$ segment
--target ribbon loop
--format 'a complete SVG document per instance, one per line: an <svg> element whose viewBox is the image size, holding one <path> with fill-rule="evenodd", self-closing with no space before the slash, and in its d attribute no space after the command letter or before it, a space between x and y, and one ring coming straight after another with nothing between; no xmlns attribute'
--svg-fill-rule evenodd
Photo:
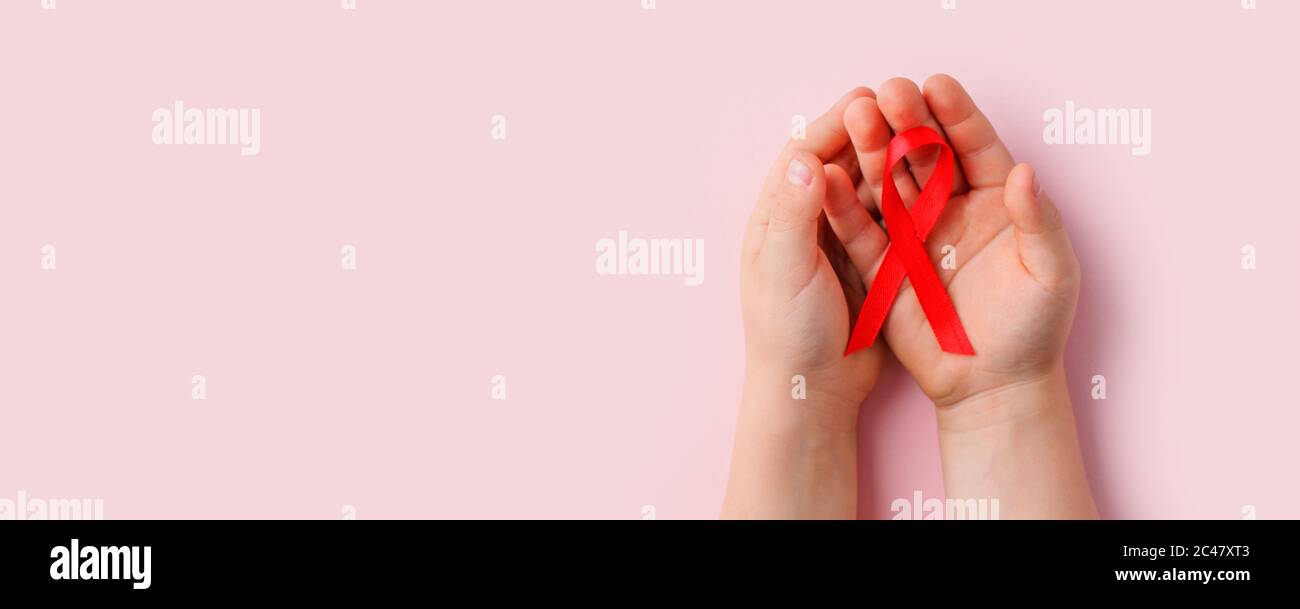
<svg viewBox="0 0 1300 609"><path fill-rule="evenodd" d="M974 351L953 305L924 248L924 242L949 199L955 168L954 153L940 135L931 128L920 126L896 135L889 143L882 194L881 211L890 239L890 245L874 282L870 287L845 352L845 356L873 344L901 287L904 277L910 278L919 301L942 350L953 354L974 355ZM905 207L892 177L894 167L911 151L927 145L939 145L940 153L935 169L910 210Z"/></svg>

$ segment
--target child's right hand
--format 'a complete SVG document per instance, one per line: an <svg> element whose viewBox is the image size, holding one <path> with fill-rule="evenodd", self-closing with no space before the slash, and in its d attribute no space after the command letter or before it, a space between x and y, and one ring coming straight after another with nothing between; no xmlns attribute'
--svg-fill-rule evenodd
<svg viewBox="0 0 1300 609"><path fill-rule="evenodd" d="M1081 273L1059 215L1028 165L1016 165L989 122L954 79L940 75L927 80L924 94L912 82L898 78L884 83L875 99L857 99L845 110L845 122L875 202L880 200L883 179L894 179L905 203L910 205L934 169L938 151L933 146L908 156L909 169L884 177L885 154L892 135L923 124L944 134L960 164L949 203L925 243L933 261L940 261L945 244L956 247L956 270L937 268L976 352L973 357L942 352L909 283L903 285L881 330L892 351L936 405L946 494L960 499L984 498L1000 501L1002 518L1088 518L1097 516L1081 458L1062 360L1077 300ZM868 212L861 206L826 206L829 221L857 267L869 269L865 284L870 285L882 256L871 248L856 248Z"/></svg>
<svg viewBox="0 0 1300 609"><path fill-rule="evenodd" d="M923 125L945 134L959 163L951 197L925 244L933 260L941 260L943 246L955 247L956 270L937 268L977 354L972 357L942 352L909 282L903 284L881 332L894 353L938 407L952 409L966 401L1063 372L1062 358L1077 299L1081 274L1059 214L1046 194L1039 189L1034 170L1026 164L1017 166L991 125L956 79L941 74L927 80L924 93L909 79L893 79L882 85L876 99L856 99L845 112L845 123L876 204L880 200L886 149L893 134ZM856 248L867 211L862 207L826 207L831 225L858 267L868 269L869 284L882 257L876 248ZM910 206L935 167L939 150L931 145L908 156L911 171L896 171L893 177L905 204Z"/></svg>

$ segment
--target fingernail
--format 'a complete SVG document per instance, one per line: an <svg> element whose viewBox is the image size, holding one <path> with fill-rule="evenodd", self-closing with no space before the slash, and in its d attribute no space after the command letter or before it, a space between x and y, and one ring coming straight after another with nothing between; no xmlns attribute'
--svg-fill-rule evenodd
<svg viewBox="0 0 1300 609"><path fill-rule="evenodd" d="M797 159L791 159L787 173L787 178L790 183L801 186L806 187L811 184L813 178L811 169Z"/></svg>
<svg viewBox="0 0 1300 609"><path fill-rule="evenodd" d="M1033 185L1032 183L1033 194L1036 196L1040 195L1042 191L1042 188L1037 175L1036 170L1034 173Z"/></svg>

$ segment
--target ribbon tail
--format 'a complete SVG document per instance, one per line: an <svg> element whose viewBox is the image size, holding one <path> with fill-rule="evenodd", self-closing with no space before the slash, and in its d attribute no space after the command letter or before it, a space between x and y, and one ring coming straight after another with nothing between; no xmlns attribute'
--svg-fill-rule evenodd
<svg viewBox="0 0 1300 609"><path fill-rule="evenodd" d="M905 270L898 257L890 247L873 283L869 288L844 354L849 355L857 351L872 346L880 332L888 312L900 289L905 275Z"/></svg>

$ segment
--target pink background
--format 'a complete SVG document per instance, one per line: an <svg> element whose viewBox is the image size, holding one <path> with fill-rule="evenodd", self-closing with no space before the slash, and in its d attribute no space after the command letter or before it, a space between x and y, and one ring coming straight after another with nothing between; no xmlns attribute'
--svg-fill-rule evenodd
<svg viewBox="0 0 1300 609"><path fill-rule="evenodd" d="M662 518L713 518L722 500L743 363L736 266L743 220L795 114L815 116L850 87L944 71L964 81L1019 159L1033 162L1064 211L1086 275L1068 362L1090 475L1104 515L1122 518L1237 518L1248 504L1263 518L1300 517L1294 315L1299 303L1294 161L1298 3L1266 0L1249 12L1236 0L960 1L950 12L938 0L785 2L662 0L649 12L637 0L471 1L362 0L349 12L336 0L58 0L57 11L42 11L39 0L6 0L0 4L0 281L0 496L103 498L107 518L337 518L351 504L359 517L639 517L647 504ZM888 517L892 498L943 497L932 409L904 372L894 369L869 401L863 417L863 516ZM624 229L639 237L704 238L705 285L685 288L680 278L596 276L594 244ZM262 153L243 158L234 146L154 146L150 113L176 100L191 106L262 108ZM1152 108L1152 153L1138 158L1124 146L1046 146L1041 113L1069 100L1086 107ZM359 270L340 271L339 248L356 244ZM1089 399L1091 375L1107 375L1109 400ZM1244 244L1258 248L1259 270L1239 269ZM39 269L44 244L57 246L58 271ZM508 117L508 140L489 138L494 113ZM490 400L490 377L507 377L508 400ZM208 400L189 398L194 374L207 375Z"/></svg>

